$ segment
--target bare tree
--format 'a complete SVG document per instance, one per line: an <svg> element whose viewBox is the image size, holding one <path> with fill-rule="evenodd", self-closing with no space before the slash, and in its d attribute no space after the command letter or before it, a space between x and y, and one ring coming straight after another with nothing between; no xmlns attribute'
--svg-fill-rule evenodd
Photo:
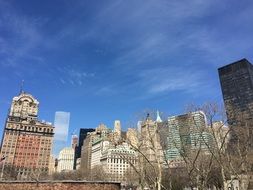
<svg viewBox="0 0 253 190"><path fill-rule="evenodd" d="M143 190L146 187L155 188L159 190L162 189L168 189L163 183L163 178L164 170L166 170L170 167L166 166L167 163L165 158L166 156L166 148L162 146L166 145L164 136L161 135L164 130L167 124L160 121L155 121L155 112L149 111L145 117L141 117L141 121L141 126L137 129L138 143L133 143L130 141L128 141L132 149L136 151L138 155L137 164L135 165L131 165L134 169L135 172L138 177L139 184Z"/></svg>
<svg viewBox="0 0 253 190"><path fill-rule="evenodd" d="M239 180L240 188L245 189L245 185L249 184L249 180L251 169L250 165L252 158L250 158L250 141L252 137L250 135L250 126L252 125L251 121L246 120L244 113L240 112L232 106L230 106L229 113L234 115L230 117L237 121L241 121L233 125L226 126L227 123L226 114L223 107L215 103L206 103L199 107L195 107L195 109L200 109L204 111L206 115L207 122L209 126L208 129L212 135L213 139L211 144L205 142L209 152L212 157L213 166L215 166L219 171L220 176L222 183L222 187L227 190L229 183L233 183L234 178L235 179ZM220 122L215 122L218 118Z"/></svg>
<svg viewBox="0 0 253 190"><path fill-rule="evenodd" d="M2 174L4 180L17 180L18 174L16 167L12 165L7 164L4 166L3 165L3 164L0 166L5 168L2 169L1 167L2 173L3 171L3 176Z"/></svg>

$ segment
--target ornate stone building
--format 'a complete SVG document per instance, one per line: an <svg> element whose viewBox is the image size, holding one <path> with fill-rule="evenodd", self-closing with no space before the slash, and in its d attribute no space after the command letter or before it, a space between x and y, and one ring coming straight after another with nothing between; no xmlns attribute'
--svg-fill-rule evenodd
<svg viewBox="0 0 253 190"><path fill-rule="evenodd" d="M92 143L94 139L96 136L95 137L95 132L91 132L89 133L88 133L86 138L85 139L82 147L81 156L81 167L80 167L82 171L86 171L86 172L90 171L91 167L91 165Z"/></svg>
<svg viewBox="0 0 253 190"><path fill-rule="evenodd" d="M74 149L71 147L66 147L64 148L60 151L58 161L57 172L68 171L70 171L74 169Z"/></svg>
<svg viewBox="0 0 253 190"><path fill-rule="evenodd" d="M148 160L152 163L160 163L164 162L164 156L163 149L160 142L160 133L159 135L158 130L159 124L162 122L158 121L153 121L149 115L148 113L146 120L145 121L141 123L141 132L139 140L140 145L141 143L140 149L145 155Z"/></svg>
<svg viewBox="0 0 253 190"><path fill-rule="evenodd" d="M90 132L87 132L86 136L83 142L83 145L81 151L81 162L80 166L81 170L88 172L91 168L91 166L95 165L94 162L94 158L95 160L99 159L96 157L101 154L99 153L100 149L100 144L99 144L102 139L105 140L109 135L111 131L108 129L106 125L102 124L101 124L94 130L95 129L90 129ZM92 152L93 154L93 160L92 157ZM94 143L94 148L93 146Z"/></svg>
<svg viewBox="0 0 253 190"><path fill-rule="evenodd" d="M138 137L137 130L133 128L128 128L127 132L126 133L126 139L129 144L134 147L138 147Z"/></svg>
<svg viewBox="0 0 253 190"><path fill-rule="evenodd" d="M128 172L129 173L134 173L134 169L133 166L137 168L137 153L133 150L131 148L127 143L123 143L114 147L110 147L103 151L100 160L100 162L104 170L108 176L110 181L126 182L125 174Z"/></svg>
<svg viewBox="0 0 253 190"><path fill-rule="evenodd" d="M14 166L17 170L19 176L26 178L37 172L48 172L52 147L52 142L54 134L54 128L51 123L46 122L38 120L38 108L39 102L31 95L21 91L20 95L13 98L9 114L8 114L5 127L1 145L1 151L0 156L5 158L5 165L9 165Z"/></svg>

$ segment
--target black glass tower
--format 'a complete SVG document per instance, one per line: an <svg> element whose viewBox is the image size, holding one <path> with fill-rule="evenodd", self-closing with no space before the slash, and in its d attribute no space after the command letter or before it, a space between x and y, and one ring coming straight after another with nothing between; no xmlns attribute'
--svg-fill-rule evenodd
<svg viewBox="0 0 253 190"><path fill-rule="evenodd" d="M79 140L78 145L75 149L75 154L74 165L74 169L76 169L76 159L81 157L81 151L83 144L84 141L88 133L91 132L95 131L95 129L89 128L81 128L79 134Z"/></svg>
<svg viewBox="0 0 253 190"><path fill-rule="evenodd" d="M253 149L253 65L246 59L240 60L225 66L218 69L221 86L227 116L228 120L228 125L233 129L240 127L249 131L249 144ZM232 142L236 137L236 130L232 130L231 137Z"/></svg>

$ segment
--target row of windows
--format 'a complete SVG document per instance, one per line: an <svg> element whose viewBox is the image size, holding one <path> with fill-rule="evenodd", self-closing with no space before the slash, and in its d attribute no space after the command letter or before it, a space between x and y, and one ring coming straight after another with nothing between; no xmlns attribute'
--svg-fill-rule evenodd
<svg viewBox="0 0 253 190"><path fill-rule="evenodd" d="M27 155L38 156L38 153L36 152L31 152L27 153L21 152L17 153L17 151L15 155L19 155L19 156L23 155Z"/></svg>
<svg viewBox="0 0 253 190"><path fill-rule="evenodd" d="M126 164L130 162L135 162L135 159L129 159L127 160L115 158L116 159L108 159L107 162L110 163L115 163Z"/></svg>
<svg viewBox="0 0 253 190"><path fill-rule="evenodd" d="M8 124L8 128L16 129L21 130L26 130L36 132L45 132L49 133L51 132L52 134L53 130L53 129L48 128L44 127L37 127L22 125L18 124L14 125L16 124Z"/></svg>

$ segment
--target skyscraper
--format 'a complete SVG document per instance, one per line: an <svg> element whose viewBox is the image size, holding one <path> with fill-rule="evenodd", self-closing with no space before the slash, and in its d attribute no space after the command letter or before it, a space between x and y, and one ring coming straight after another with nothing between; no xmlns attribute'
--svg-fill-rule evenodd
<svg viewBox="0 0 253 190"><path fill-rule="evenodd" d="M231 142L239 138L237 129L240 127L245 130L249 130L249 138L248 142L252 149L253 147L253 65L246 59L240 60L225 66L218 69L221 87L224 101L228 120L229 127L231 127L232 131L231 138Z"/></svg>
<svg viewBox="0 0 253 190"><path fill-rule="evenodd" d="M54 127L55 125L55 134L54 138L53 153L55 155L59 155L60 150L61 150L65 147L66 147L67 140L69 127L70 115L70 113L68 112L57 111L55 114Z"/></svg>
<svg viewBox="0 0 253 190"><path fill-rule="evenodd" d="M76 160L81 157L81 153L83 144L85 139L86 138L88 133L95 131L95 129L89 128L81 128L79 134L79 140L78 145L75 149L75 156L74 165L74 169L76 169Z"/></svg>
<svg viewBox="0 0 253 190"><path fill-rule="evenodd" d="M115 120L114 125L114 132L118 134L120 137L121 135L121 125L120 120Z"/></svg>
<svg viewBox="0 0 253 190"><path fill-rule="evenodd" d="M138 145L138 137L137 130L133 128L128 128L126 134L126 139L129 144L135 147L139 146Z"/></svg>
<svg viewBox="0 0 253 190"><path fill-rule="evenodd" d="M161 137L159 131L158 133L158 128L160 123L152 120L149 115L148 113L145 121L141 123L141 133L139 138L141 143L141 145L140 149L145 155L150 162L155 162L159 163L164 161L163 147L161 145Z"/></svg>
<svg viewBox="0 0 253 190"><path fill-rule="evenodd" d="M77 149L77 153L76 154L77 158L80 158L81 154L81 149L83 145L83 143L88 133L91 132L95 131L95 129L89 128L81 128L79 134L79 141Z"/></svg>
<svg viewBox="0 0 253 190"><path fill-rule="evenodd" d="M91 160L92 148L92 144L97 135L96 136L96 132L90 132L89 134L88 132L86 139L85 137L84 143L82 147L81 154L81 170L84 171L90 171L91 167Z"/></svg>
<svg viewBox="0 0 253 190"><path fill-rule="evenodd" d="M74 134L72 134L71 139L71 146L74 150L77 146L78 144L78 136Z"/></svg>
<svg viewBox="0 0 253 190"><path fill-rule="evenodd" d="M2 140L1 157L5 157L5 163L15 167L19 176L22 177L29 177L30 173L43 172L47 172L49 167L50 157L51 152L52 148L52 142L54 134L54 128L51 123L46 122L38 120L38 108L39 102L31 95L22 91L19 95L13 98L9 114L8 114Z"/></svg>
<svg viewBox="0 0 253 190"><path fill-rule="evenodd" d="M85 171L89 171L91 168L91 161L94 164L94 155L96 159L95 160L98 159L98 158L100 147L101 144L98 144L102 141L103 141L109 137L110 131L104 124L100 124L96 129L89 129L93 131L87 133L83 142L84 143L82 147L81 156L81 170ZM98 149L97 149L93 146L97 146ZM92 158L92 153L93 155L93 161ZM96 142L96 143L93 142L97 141ZM95 152L95 156L94 154Z"/></svg>
<svg viewBox="0 0 253 190"><path fill-rule="evenodd" d="M170 160L176 160L182 158L183 153L186 157L191 151L200 149L203 150L207 150L207 148L212 146L211 145L212 141L212 137L211 133L209 133L207 129L206 118L205 114L201 111L196 111L198 112L193 112L177 116L173 116L168 118L168 136L167 140L168 144L167 157ZM207 142L209 146L207 147Z"/></svg>

